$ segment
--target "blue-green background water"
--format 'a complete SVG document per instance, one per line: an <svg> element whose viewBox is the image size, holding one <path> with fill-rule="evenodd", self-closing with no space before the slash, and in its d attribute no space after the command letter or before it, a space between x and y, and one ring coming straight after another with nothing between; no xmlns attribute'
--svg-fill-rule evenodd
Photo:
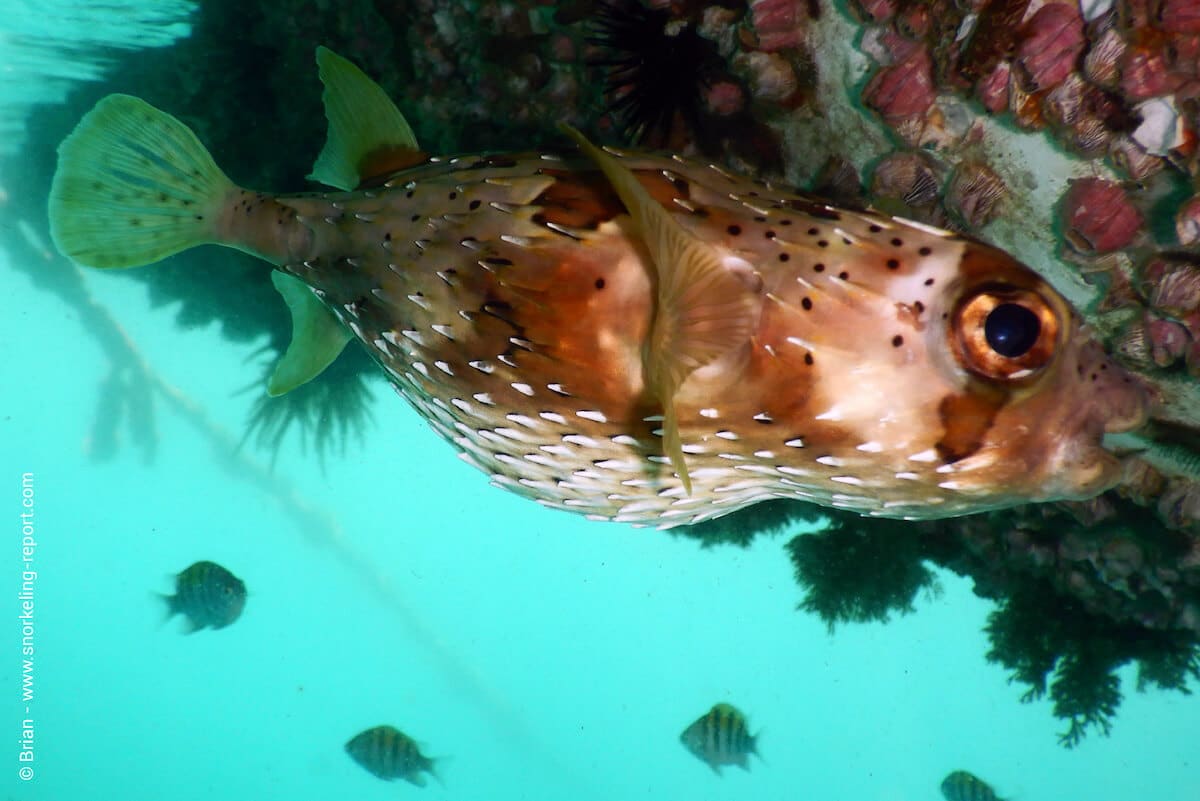
<svg viewBox="0 0 1200 801"><path fill-rule="evenodd" d="M294 438L287 441L272 474L252 445L235 453L254 394L237 392L261 373L248 346L230 344L214 329L180 331L169 308L152 309L144 286L120 275L86 271L86 289L121 325L147 364L184 405L156 401L158 456L147 465L127 443L109 463L89 460L86 443L108 362L78 314L11 265L9 250L0 250L0 345L5 371L0 404L0 611L0 743L0 796L23 801L392 798L467 799L922 801L941 798L937 786L948 771L965 767L1018 801L1193 801L1200 798L1200 700L1176 694L1132 692L1133 675L1111 738L1091 736L1072 752L1058 747L1048 703L1022 704L1001 668L986 663L982 625L989 608L957 576L942 575L943 593L892 624L847 626L830 635L817 619L794 610L800 595L780 538L760 538L750 549L700 549L693 541L549 511L488 486L485 477L461 462L381 380L375 387L374 419L365 441L322 470ZM182 621L162 622L173 574L200 558L220 562L246 581L250 594L244 616L228 629L185 636ZM342 744L361 729L381 723L397 725L438 757L445 784L420 788L375 779L347 757ZM679 744L680 730L719 699L739 705L760 737L762 760L718 778ZM23 701L20 613L22 473L33 473L36 530L32 701ZM44 227L44 220L18 220L0 204L0 248ZM34 721L33 762L18 761L24 719ZM0 85L0 98L29 94L35 77ZM0 177L10 199L26 189ZM215 281L223 253L211 250Z"/></svg>

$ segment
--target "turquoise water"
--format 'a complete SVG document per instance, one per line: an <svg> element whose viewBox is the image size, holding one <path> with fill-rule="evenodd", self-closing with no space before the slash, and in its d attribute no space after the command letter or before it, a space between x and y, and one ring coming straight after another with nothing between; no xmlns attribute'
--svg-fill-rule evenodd
<svg viewBox="0 0 1200 801"><path fill-rule="evenodd" d="M1193 801L1200 798L1200 700L1175 694L1127 695L1110 738L1091 736L1072 752L1059 748L1048 703L1022 704L1001 668L986 663L982 626L989 609L958 576L941 575L944 592L889 625L849 625L830 635L817 619L794 610L801 595L782 547L788 537L760 538L750 549L700 547L666 533L584 521L490 488L484 476L461 462L381 380L374 385L374 419L365 441L321 470L293 437L270 472L267 453L237 448L254 395L238 391L260 374L251 345L230 344L215 328L182 331L171 308L153 308L143 284L92 270L81 275L91 305L117 322L157 383L156 457L147 464L128 436L110 461L89 459L89 436L111 357L96 342L96 323L29 280L30 239L45 235L43 219L20 219L0 207L0 275L7 304L0 326L7 373L0 401L0 507L7 510L0 548L10 623L0 645L0 796L25 801L88 799L468 799L921 801L940 798L938 783L952 769L967 768L1019 801ZM170 592L174 574L200 558L219 562L245 580L250 594L243 617L228 629L187 635L154 594ZM355 733L383 722L402 728L438 758L445 784L420 788L376 780L348 758L342 746ZM678 743L681 729L721 699L742 708L759 738L762 760L718 778ZM21 572L32 569L31 631L22 632ZM21 512L32 512L34 547L22 552ZM221 280L223 253L213 249L207 267ZM10 199L28 189L0 177ZM70 269L47 252L45 270ZM22 657L23 632L34 652Z"/></svg>

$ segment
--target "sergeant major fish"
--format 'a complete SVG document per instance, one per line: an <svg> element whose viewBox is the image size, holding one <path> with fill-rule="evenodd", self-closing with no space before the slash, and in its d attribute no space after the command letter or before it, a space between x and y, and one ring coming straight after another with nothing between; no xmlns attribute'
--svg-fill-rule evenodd
<svg viewBox="0 0 1200 801"><path fill-rule="evenodd" d="M680 740L689 751L707 764L717 775L721 775L721 766L730 764L737 765L745 770L749 771L749 756L757 753L757 737L749 734L744 714L728 703L717 703L709 711L692 723L681 733Z"/></svg>
<svg viewBox="0 0 1200 801"><path fill-rule="evenodd" d="M347 742L344 749L360 765L374 775L385 780L403 779L417 786L425 787L425 772L438 778L434 768L434 760L423 755L417 743L401 731L390 725L380 725L363 731Z"/></svg>
<svg viewBox="0 0 1200 801"><path fill-rule="evenodd" d="M969 772L962 770L951 771L940 784L941 793L947 801L1003 801L988 784Z"/></svg>
<svg viewBox="0 0 1200 801"><path fill-rule="evenodd" d="M210 561L198 561L176 575L176 593L171 596L163 596L168 606L168 618L181 613L190 620L192 632L208 627L219 629L228 626L239 618L244 608L246 597L246 588L244 582L222 566Z"/></svg>
<svg viewBox="0 0 1200 801"><path fill-rule="evenodd" d="M768 498L792 498L889 517L936 519L1033 501L1088 498L1116 483L1119 461L1102 447L1103 434L1134 429L1146 416L1143 393L1104 353L1063 298L1031 270L989 245L915 222L846 208L689 159L596 147L569 129L583 156L538 153L440 158L421 155L408 124L379 87L343 58L317 49L330 135L310 177L344 191L272 196L238 188L223 174L193 133L176 119L129 95L102 99L63 143L50 201L52 234L60 251L86 266L125 267L149 263L204 242L239 248L274 264L273 280L293 312L295 336L267 388L276 395L315 377L352 337L358 339L416 410L495 484L543 503L597 518L672 526L710 518Z"/></svg>

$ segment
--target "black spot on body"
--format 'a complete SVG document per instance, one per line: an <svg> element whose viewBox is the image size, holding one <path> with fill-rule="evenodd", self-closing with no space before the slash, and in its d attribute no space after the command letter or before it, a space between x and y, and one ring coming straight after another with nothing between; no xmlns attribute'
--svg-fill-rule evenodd
<svg viewBox="0 0 1200 801"><path fill-rule="evenodd" d="M741 234L742 230L740 226L735 224L732 224L727 227L727 231L729 235L733 236L737 236Z"/></svg>
<svg viewBox="0 0 1200 801"><path fill-rule="evenodd" d="M777 259L781 262L786 262L790 260L790 255L787 253L780 253Z"/></svg>
<svg viewBox="0 0 1200 801"><path fill-rule="evenodd" d="M898 259L893 258L886 260L886 265L888 269L892 270L896 270L900 268L900 263Z"/></svg>
<svg viewBox="0 0 1200 801"><path fill-rule="evenodd" d="M849 274L847 271L843 271L838 274L839 279L844 281L849 279Z"/></svg>
<svg viewBox="0 0 1200 801"><path fill-rule="evenodd" d="M605 288L606 282L604 278L600 276L600 278L595 279L594 285L597 290L601 290Z"/></svg>
<svg viewBox="0 0 1200 801"><path fill-rule="evenodd" d="M924 285L927 286L931 286L935 283L933 278L929 278L924 281Z"/></svg>
<svg viewBox="0 0 1200 801"><path fill-rule="evenodd" d="M804 360L805 364L810 366L814 364L814 359L811 353L805 353Z"/></svg>
<svg viewBox="0 0 1200 801"><path fill-rule="evenodd" d="M813 304L812 300L808 297L804 297L801 302L802 308L807 311L813 309Z"/></svg>
<svg viewBox="0 0 1200 801"><path fill-rule="evenodd" d="M822 263L816 263L813 268L816 273L822 273L825 269L825 265Z"/></svg>
<svg viewBox="0 0 1200 801"><path fill-rule="evenodd" d="M481 205L481 201L477 199L470 201L468 206L469 210L474 210L478 209Z"/></svg>
<svg viewBox="0 0 1200 801"><path fill-rule="evenodd" d="M891 340L893 347L898 347L902 346L904 341L902 335L895 335Z"/></svg>
<svg viewBox="0 0 1200 801"><path fill-rule="evenodd" d="M917 250L920 256L927 256L931 254L932 250L928 246L923 246Z"/></svg>
<svg viewBox="0 0 1200 801"><path fill-rule="evenodd" d="M904 244L900 238L893 238L890 240L890 244L895 247L900 247Z"/></svg>

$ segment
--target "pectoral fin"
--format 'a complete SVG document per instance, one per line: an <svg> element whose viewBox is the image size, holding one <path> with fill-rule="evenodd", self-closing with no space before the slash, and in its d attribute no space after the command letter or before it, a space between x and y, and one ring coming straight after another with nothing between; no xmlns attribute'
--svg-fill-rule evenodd
<svg viewBox="0 0 1200 801"><path fill-rule="evenodd" d="M756 327L762 297L724 263L724 257L717 249L687 232L660 203L654 200L630 170L618 162L617 158L589 142L580 132L565 125L561 127L601 169L633 219L649 251L657 277L657 300L647 357L648 386L663 406L664 449L689 495L692 487L684 458L674 402L677 391L692 372L749 340Z"/></svg>
<svg viewBox="0 0 1200 801"><path fill-rule="evenodd" d="M293 326L293 336L288 348L268 382L267 393L273 397L284 394L316 377L341 353L351 336L330 311L314 296L309 288L297 278L276 271L272 273L272 281L291 311Z"/></svg>

